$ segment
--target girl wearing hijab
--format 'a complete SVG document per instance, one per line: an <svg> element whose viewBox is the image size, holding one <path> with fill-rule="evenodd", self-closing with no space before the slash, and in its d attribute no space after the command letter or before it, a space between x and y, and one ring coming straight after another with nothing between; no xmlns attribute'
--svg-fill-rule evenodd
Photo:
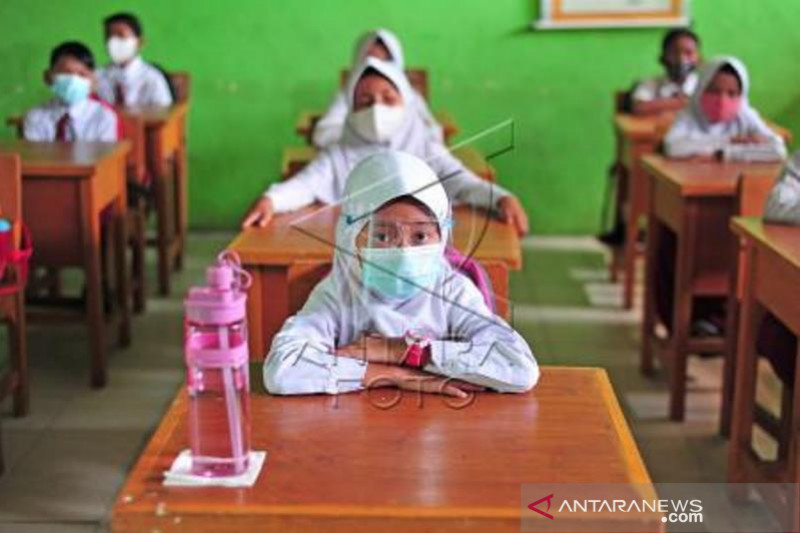
<svg viewBox="0 0 800 533"><path fill-rule="evenodd" d="M305 167L290 179L271 185L262 198L254 204L244 219L241 226L265 226L274 214L298 209L316 203L333 204L341 199L350 172L358 162L372 154L389 149L410 153L424 160L438 176L451 202L472 205L497 211L501 219L513 225L520 235L528 231L527 216L516 198L498 185L481 179L470 171L441 144L430 140L421 122L415 119L408 103L413 97L406 76L394 64L370 57L365 60L352 74L347 87L349 109L341 141L324 149Z"/></svg>
<svg viewBox="0 0 800 533"><path fill-rule="evenodd" d="M377 29L366 33L359 38L355 49L353 65L357 68L367 57L374 57L395 64L402 73L404 66L404 58L401 45L395 34L385 29ZM315 124L312 139L313 144L320 148L330 145L339 141L342 136L349 107L346 89L341 89L326 112ZM440 143L444 142L443 130L432 115L424 98L415 90L411 88L408 107L413 113L414 118L421 122L430 140Z"/></svg>
<svg viewBox="0 0 800 533"><path fill-rule="evenodd" d="M476 287L466 277L450 268L443 253L450 236L451 209L445 190L433 170L421 160L406 153L388 150L366 157L353 170L344 189L341 215L336 226L336 247L332 272L314 289L305 305L296 315L288 319L274 339L263 369L264 386L273 394L343 393L382 385L464 398L472 391L490 389L502 392L525 392L537 383L540 371L528 344L508 324L490 312Z"/></svg>
<svg viewBox="0 0 800 533"><path fill-rule="evenodd" d="M782 139L767 126L756 111L749 105L748 96L750 83L747 71L742 62L735 57L726 56L714 59L702 69L697 89L693 95L687 108L680 113L665 139L665 151L668 156L679 158L696 156L721 158L725 160L752 161L778 161L786 158L786 148Z"/></svg>

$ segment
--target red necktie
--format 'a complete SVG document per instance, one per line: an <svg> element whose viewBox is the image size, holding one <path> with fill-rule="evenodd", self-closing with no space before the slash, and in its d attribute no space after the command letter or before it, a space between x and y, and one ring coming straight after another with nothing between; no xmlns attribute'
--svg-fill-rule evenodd
<svg viewBox="0 0 800 533"><path fill-rule="evenodd" d="M115 98L115 104L119 106L125 106L125 93L123 85L117 81L114 88Z"/></svg>
<svg viewBox="0 0 800 533"><path fill-rule="evenodd" d="M66 142L71 140L71 118L69 113L65 113L58 121L56 125L56 141Z"/></svg>

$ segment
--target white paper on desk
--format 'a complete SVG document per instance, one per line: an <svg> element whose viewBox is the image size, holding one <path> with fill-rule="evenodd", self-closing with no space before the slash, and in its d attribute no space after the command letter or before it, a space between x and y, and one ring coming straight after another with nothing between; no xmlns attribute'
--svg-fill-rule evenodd
<svg viewBox="0 0 800 533"><path fill-rule="evenodd" d="M247 471L240 475L227 477L208 477L191 474L191 451L187 449L179 453L168 471L164 472L163 486L182 487L207 487L211 486L230 487L249 487L253 486L266 460L267 451L251 451L249 455L248 467Z"/></svg>

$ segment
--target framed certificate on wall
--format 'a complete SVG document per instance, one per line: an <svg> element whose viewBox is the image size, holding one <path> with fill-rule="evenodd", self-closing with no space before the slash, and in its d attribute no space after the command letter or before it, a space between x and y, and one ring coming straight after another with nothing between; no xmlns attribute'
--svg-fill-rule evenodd
<svg viewBox="0 0 800 533"><path fill-rule="evenodd" d="M538 29L602 28L625 27L657 27L684 26L689 24L689 0L539 0L539 19L532 24Z"/></svg>

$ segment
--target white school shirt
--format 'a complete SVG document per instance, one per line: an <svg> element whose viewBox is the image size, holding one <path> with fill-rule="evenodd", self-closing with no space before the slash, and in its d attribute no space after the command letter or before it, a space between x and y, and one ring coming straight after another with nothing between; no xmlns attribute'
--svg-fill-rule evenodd
<svg viewBox="0 0 800 533"><path fill-rule="evenodd" d="M172 96L167 81L162 73L155 67L145 61L138 55L123 67L113 64L98 70L98 93L102 98L111 103L128 107L137 106L167 106L173 103ZM122 87L125 101L121 104L116 101L116 87L119 83Z"/></svg>
<svg viewBox="0 0 800 533"><path fill-rule="evenodd" d="M114 142L118 140L118 119L116 113L105 105L95 100L88 98L68 107L56 98L40 106L32 109L25 115L23 127L23 135L25 139L30 141L49 142L56 141L57 125L61 118L68 112L71 119L71 128L68 132L68 141L99 141Z"/></svg>
<svg viewBox="0 0 800 533"><path fill-rule="evenodd" d="M361 265L357 258L356 239L376 210L387 202L409 194L428 207L438 221L443 242L448 242L451 211L447 195L432 170L420 159L402 152L388 150L370 156L354 169L343 195L342 214L337 223L333 267L329 275L315 287L303 308L286 322L274 338L263 369L264 386L273 394L343 393L361 389L368 364L361 360L335 355L336 349L350 344L367 333L389 338L402 338L407 333L424 334L431 343L431 361L423 368L427 372L469 382L503 392L522 392L531 389L539 380L539 367L527 342L505 322L489 310L480 292L468 278L452 269L441 254L442 270L432 285L401 302L384 299L362 285Z"/></svg>
<svg viewBox="0 0 800 533"><path fill-rule="evenodd" d="M698 76L697 72L693 71L687 77L682 84L678 83L666 76L662 76L642 81L635 88L632 95L632 99L636 102L650 102L659 99L673 98L682 94L690 97L694 92L698 83Z"/></svg>
<svg viewBox="0 0 800 533"><path fill-rule="evenodd" d="M350 171L366 156L389 149L402 151L418 157L431 167L442 183L452 203L468 204L489 209L496 208L498 200L511 194L498 185L482 179L469 170L440 143L431 141L425 127L411 112L407 112L404 122L391 139L384 143L374 143L362 138L346 121L341 141L320 151L310 163L290 179L272 185L264 194L271 199L275 212L286 212L319 202L332 205L341 199ZM366 70L374 69L389 79L399 89L405 103L411 101L411 88L404 73L394 64L370 57L354 70L347 88L348 101L352 102L355 85Z"/></svg>
<svg viewBox="0 0 800 533"><path fill-rule="evenodd" d="M665 153L670 157L681 158L696 156L710 156L722 151L723 159L734 161L780 161L786 158L787 150L783 139L768 127L755 109L750 106L748 97L750 85L748 73L743 63L735 57L725 56L712 60L702 69L697 88L686 108L680 112L664 140ZM732 66L736 71L742 83L741 107L738 114L733 120L720 123L710 123L702 110L700 102L702 94L711 82L718 70L727 64ZM731 137L757 135L766 138L765 143L755 144L731 143Z"/></svg>

